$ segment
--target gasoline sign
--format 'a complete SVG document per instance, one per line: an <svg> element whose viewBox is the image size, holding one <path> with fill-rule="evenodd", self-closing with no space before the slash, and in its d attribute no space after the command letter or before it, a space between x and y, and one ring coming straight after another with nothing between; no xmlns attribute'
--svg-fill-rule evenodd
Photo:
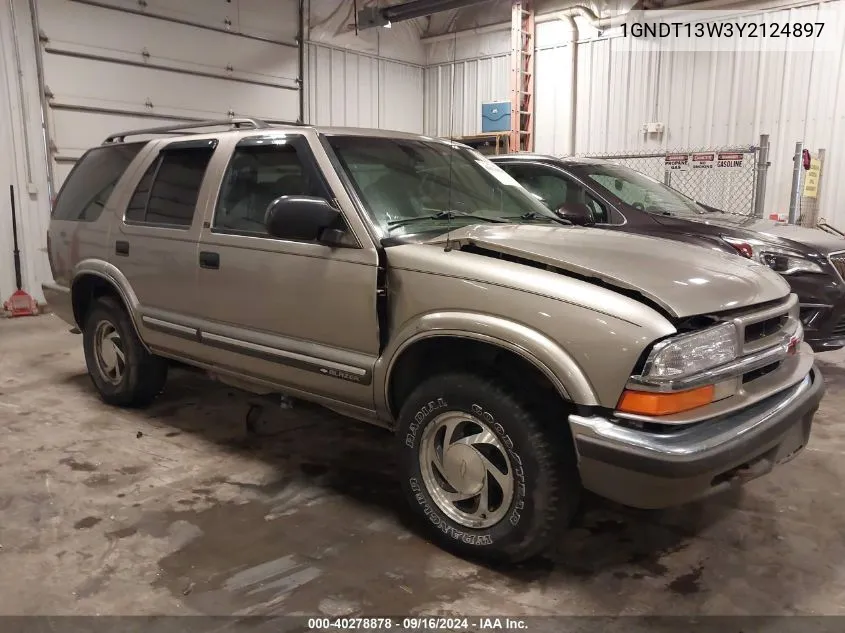
<svg viewBox="0 0 845 633"><path fill-rule="evenodd" d="M690 169L689 154L666 154L664 163L666 171L687 171Z"/></svg>
<svg viewBox="0 0 845 633"><path fill-rule="evenodd" d="M743 159L743 153L738 153L729 152L727 153L718 153L717 158L717 166L720 168L738 168L742 167Z"/></svg>

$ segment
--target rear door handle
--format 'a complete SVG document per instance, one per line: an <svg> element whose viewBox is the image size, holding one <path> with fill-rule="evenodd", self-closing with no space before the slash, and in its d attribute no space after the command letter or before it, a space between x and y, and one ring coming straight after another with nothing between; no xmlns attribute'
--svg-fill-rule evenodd
<svg viewBox="0 0 845 633"><path fill-rule="evenodd" d="M210 269L219 269L220 261L219 253L213 252L206 252L204 251L199 253L199 263L201 268Z"/></svg>
<svg viewBox="0 0 845 633"><path fill-rule="evenodd" d="M115 246L115 254L123 256L129 256L129 242L125 241L116 241Z"/></svg>

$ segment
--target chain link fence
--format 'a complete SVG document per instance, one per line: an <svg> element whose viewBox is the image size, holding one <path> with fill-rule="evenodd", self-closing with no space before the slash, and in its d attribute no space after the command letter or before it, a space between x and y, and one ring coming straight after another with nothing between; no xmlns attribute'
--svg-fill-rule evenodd
<svg viewBox="0 0 845 633"><path fill-rule="evenodd" d="M592 153L576 155L582 157L603 159L628 167L660 181L697 201L730 213L753 215L759 206L758 216L763 212L761 206L755 204L758 193L758 177L765 179L765 163L758 165L759 146L735 146L730 147L667 150L659 152L619 152L598 154Z"/></svg>

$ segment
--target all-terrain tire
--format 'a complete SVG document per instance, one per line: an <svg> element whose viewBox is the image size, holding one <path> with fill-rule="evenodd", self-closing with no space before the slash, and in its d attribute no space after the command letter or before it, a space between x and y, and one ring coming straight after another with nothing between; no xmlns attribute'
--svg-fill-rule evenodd
<svg viewBox="0 0 845 633"><path fill-rule="evenodd" d="M106 296L98 299L86 317L83 330L83 345L88 373L102 400L108 404L125 407L142 407L148 405L162 390L167 380L168 366L167 360L149 353L141 343L126 311L121 303L115 298ZM124 359L118 362L119 373L110 374L104 369L109 363L102 362L102 356L110 356L110 360L118 359L121 353ZM101 352L104 345L97 339L104 331L110 333L108 344L118 347L117 353L110 349Z"/></svg>
<svg viewBox="0 0 845 633"><path fill-rule="evenodd" d="M517 390L500 381L466 372L438 374L422 382L404 402L399 415L397 434L401 482L410 506L435 541L444 548L463 556L497 562L520 562L545 552L569 525L578 507L581 489L575 452L565 416L558 417L547 409L517 395ZM488 521L500 516L495 524L476 527L463 515L455 516L454 503L451 516L444 511L443 490L449 495L464 495L474 485L464 476L469 471L478 472L477 463L487 464L486 477L499 481L489 468L490 463L501 463L491 445L504 449L511 468L498 470L497 477L508 469L513 484L510 502L505 504L506 495L502 494L498 513L480 514ZM468 437L448 445L443 440L441 453L431 452L430 443L438 444L450 428L453 440L461 427L448 427L457 419L463 419L465 413L471 421L456 423L467 429ZM441 472L424 464L432 454L440 465L468 487L462 489L447 478L431 474ZM474 442L473 449L489 457L487 461L480 460L464 447L458 449L458 457L444 455L462 442ZM482 435L473 419L483 422ZM476 505L470 512L478 512L481 507Z"/></svg>

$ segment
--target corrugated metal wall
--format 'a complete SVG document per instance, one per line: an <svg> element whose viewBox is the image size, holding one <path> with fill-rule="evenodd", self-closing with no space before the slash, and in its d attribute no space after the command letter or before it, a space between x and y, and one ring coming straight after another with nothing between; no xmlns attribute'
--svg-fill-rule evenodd
<svg viewBox="0 0 845 633"><path fill-rule="evenodd" d="M307 121L319 125L372 127L419 133L423 131L423 66L385 59L368 54L313 43L308 45L308 71L306 84L308 89Z"/></svg>
<svg viewBox="0 0 845 633"><path fill-rule="evenodd" d="M768 184L766 213L787 211L795 141L803 140L811 150L826 148L828 158L822 187L821 216L845 229L845 205L837 204L845 195L845 181L836 176L845 170L845 85L844 48L839 50L746 52L657 50L654 45L642 41L632 46L620 37L596 39L594 31L580 21L581 40L578 46L577 129L575 148L570 143L571 44L569 26L560 21L537 24L535 143L536 151L558 154L668 148L688 148L757 144L760 133L770 133L772 148ZM454 110L461 134L480 133L480 101L508 98L508 58L482 56L478 59L443 63L426 71L426 132L448 134L448 113ZM831 21L829 12L845 10L840 1L802 7L800 15L802 22L813 7L823 7L826 28L840 30L838 41L845 48L845 19ZM660 137L640 133L641 125L650 122L664 122L667 131ZM795 8L768 12L768 19L783 22L795 20ZM448 88L453 64L457 71L454 100ZM497 86L477 99L474 86ZM507 46L508 31L497 33L501 46ZM464 42L460 52L470 55ZM753 20L753 13L743 16L743 20ZM446 50L439 57L449 59Z"/></svg>
<svg viewBox="0 0 845 633"><path fill-rule="evenodd" d="M509 100L509 55L499 55L491 57L430 66L425 71L425 133L434 136L457 136L474 134L480 132L481 103Z"/></svg>
<svg viewBox="0 0 845 633"><path fill-rule="evenodd" d="M52 277L45 251L45 239L49 218L49 201L46 154L41 133L39 104L33 40L28 7L26 0L14 0L14 2L0 4L0 145L4 150L0 157L0 304L6 300L14 289L13 245L9 185L14 186L23 287L41 300L40 281ZM23 74L19 74L18 61Z"/></svg>

